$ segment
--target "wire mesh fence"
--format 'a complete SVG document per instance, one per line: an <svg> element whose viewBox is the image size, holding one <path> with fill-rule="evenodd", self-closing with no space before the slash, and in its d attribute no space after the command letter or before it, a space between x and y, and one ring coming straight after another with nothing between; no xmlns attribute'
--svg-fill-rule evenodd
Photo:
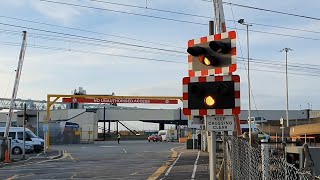
<svg viewBox="0 0 320 180"><path fill-rule="evenodd" d="M270 148L268 144L257 144L251 145L246 141L240 138L232 137L226 137L226 156L225 161L227 161L226 171L224 171L229 173L224 179L229 179L240 180L242 179L255 180L309 180L320 179L320 177L313 176L310 171L306 171L297 168L293 165L287 162L284 157L284 153L282 152L282 148ZM276 151L280 150L280 152Z"/></svg>
<svg viewBox="0 0 320 180"><path fill-rule="evenodd" d="M59 129L54 129L50 130L50 144L56 145L59 144L72 144L89 143L93 143L95 138L94 136L95 136L93 131L82 130L81 128L77 129L72 129L66 128L61 130ZM44 137L43 135L43 131L40 131L40 137Z"/></svg>

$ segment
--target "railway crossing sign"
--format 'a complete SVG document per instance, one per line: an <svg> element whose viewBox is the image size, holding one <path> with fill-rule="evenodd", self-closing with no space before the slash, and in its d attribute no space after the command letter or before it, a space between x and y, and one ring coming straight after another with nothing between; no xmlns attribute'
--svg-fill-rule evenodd
<svg viewBox="0 0 320 180"><path fill-rule="evenodd" d="M229 31L231 32L226 32L219 34L209 36L198 39L193 39L188 41L188 47L187 52L189 53L188 57L189 71L189 77L201 76L205 76L219 74L226 74L230 73L235 72L237 68L236 51L236 31Z"/></svg>
<svg viewBox="0 0 320 180"><path fill-rule="evenodd" d="M236 115L240 114L240 77L237 75L226 75L224 76L213 76L191 77L187 77L183 78L183 113L186 115L200 116L207 115Z"/></svg>
<svg viewBox="0 0 320 180"><path fill-rule="evenodd" d="M235 117L233 116L208 116L206 122L206 127L208 131L222 132L225 131L234 131L235 123Z"/></svg>

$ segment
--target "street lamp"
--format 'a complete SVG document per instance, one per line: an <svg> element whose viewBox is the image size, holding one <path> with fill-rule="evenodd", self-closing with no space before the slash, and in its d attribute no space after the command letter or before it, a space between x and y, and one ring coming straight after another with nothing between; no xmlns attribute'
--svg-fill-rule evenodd
<svg viewBox="0 0 320 180"><path fill-rule="evenodd" d="M240 19L239 21L238 19L238 23L239 23L246 26L247 36L247 61L248 77L247 75L248 79L248 114L249 118L248 116L249 126L249 141L251 146L251 139L252 141L251 134L252 131L251 126L251 90L250 79L249 66L250 68L249 63L250 65L249 61L250 57L249 50L249 26L253 26L247 23L245 23L244 19Z"/></svg>
<svg viewBox="0 0 320 180"><path fill-rule="evenodd" d="M281 52L285 51L286 57L286 62L285 60L286 64L285 62L286 70L285 69L286 78L286 124L288 128L289 126L289 116L288 118L289 114L288 109L289 108L288 99L288 64L287 66L288 62L287 57L288 51L294 51L290 48L285 48L280 51Z"/></svg>

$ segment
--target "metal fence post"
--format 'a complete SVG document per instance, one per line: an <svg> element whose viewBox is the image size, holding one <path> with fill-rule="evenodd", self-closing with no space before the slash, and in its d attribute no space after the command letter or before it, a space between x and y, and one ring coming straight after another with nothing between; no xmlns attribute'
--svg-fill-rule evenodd
<svg viewBox="0 0 320 180"><path fill-rule="evenodd" d="M223 167L224 175L224 179L227 179L228 175L227 164L227 141L228 131L224 131L223 134L223 164L224 162Z"/></svg>
<svg viewBox="0 0 320 180"><path fill-rule="evenodd" d="M261 149L262 165L262 180L268 180L269 178L269 145L263 142L267 142L267 140L263 139L260 141L262 142L261 145Z"/></svg>

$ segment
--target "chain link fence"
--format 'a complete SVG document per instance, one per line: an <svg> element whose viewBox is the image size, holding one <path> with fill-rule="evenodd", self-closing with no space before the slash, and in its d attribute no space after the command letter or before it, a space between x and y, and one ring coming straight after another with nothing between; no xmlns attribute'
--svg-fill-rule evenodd
<svg viewBox="0 0 320 180"><path fill-rule="evenodd" d="M297 169L294 165L287 163L284 157L283 152L279 153L275 153L273 148L270 148L268 144L254 144L250 145L248 142L243 139L234 137L226 137L226 141L225 156L224 161L226 161L225 172L228 172L224 179L229 179L240 180L244 179L253 180L309 180L320 179L320 177L316 177L312 175L310 171L305 171L301 169Z"/></svg>
<svg viewBox="0 0 320 180"><path fill-rule="evenodd" d="M54 145L69 144L91 143L93 143L96 137L95 132L92 130L85 129L81 128L62 128L53 124L50 124L50 144ZM39 136L39 137L44 139L44 134L43 130L39 128L38 132Z"/></svg>

